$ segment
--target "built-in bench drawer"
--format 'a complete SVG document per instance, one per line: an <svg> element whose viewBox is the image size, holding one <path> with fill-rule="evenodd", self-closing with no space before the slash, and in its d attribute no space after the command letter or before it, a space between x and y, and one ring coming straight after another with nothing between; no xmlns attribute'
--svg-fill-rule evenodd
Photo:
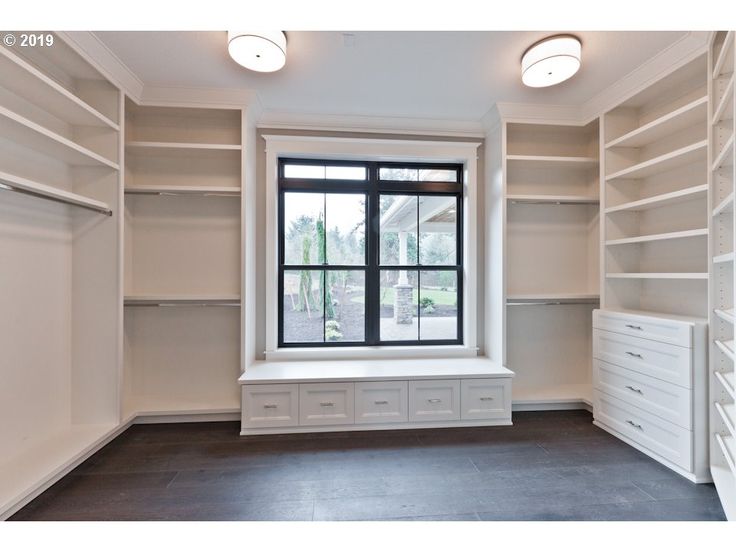
<svg viewBox="0 0 736 552"><path fill-rule="evenodd" d="M460 380L421 380L409 382L409 421L436 421L459 420L461 411L460 400Z"/></svg>
<svg viewBox="0 0 736 552"><path fill-rule="evenodd" d="M600 360L630 369L648 376L656 378L688 388L692 387L692 350L677 346L594 328L593 335L593 356Z"/></svg>
<svg viewBox="0 0 736 552"><path fill-rule="evenodd" d="M461 418L465 420L511 418L511 380L506 378L499 379L464 379L461 383Z"/></svg>
<svg viewBox="0 0 736 552"><path fill-rule="evenodd" d="M654 378L649 377L634 371L604 362L597 359L593 361L594 377L598 390L620 399L688 430L692 430L691 407L691 390Z"/></svg>
<svg viewBox="0 0 736 552"><path fill-rule="evenodd" d="M299 424L299 386L295 384L276 384L272 385L245 385L242 389L242 407L243 411L242 424L243 428L258 428L296 426Z"/></svg>
<svg viewBox="0 0 736 552"><path fill-rule="evenodd" d="M313 384L299 384L299 424L304 426L315 425L337 425L354 423L354 383L315 383Z"/></svg>
<svg viewBox="0 0 736 552"><path fill-rule="evenodd" d="M355 424L377 424L391 422L408 422L408 386L406 381L380 381L376 382L355 382Z"/></svg>
<svg viewBox="0 0 736 552"><path fill-rule="evenodd" d="M605 393L597 390L595 394L595 416L597 421L604 424L640 445L688 471L692 470L692 432L662 419L654 415Z"/></svg>
<svg viewBox="0 0 736 552"><path fill-rule="evenodd" d="M594 310L593 315L593 327L600 329L652 340L688 348L692 346L692 325L674 320L627 314L612 311Z"/></svg>

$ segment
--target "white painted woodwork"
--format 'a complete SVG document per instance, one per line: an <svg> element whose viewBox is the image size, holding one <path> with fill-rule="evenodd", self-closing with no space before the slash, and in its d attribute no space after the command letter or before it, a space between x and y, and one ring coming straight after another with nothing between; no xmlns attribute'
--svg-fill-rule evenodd
<svg viewBox="0 0 736 552"><path fill-rule="evenodd" d="M296 426L299 422L299 386L295 384L278 384L274 385L255 385L242 387L242 404L243 414L242 421L243 427L271 427Z"/></svg>
<svg viewBox="0 0 736 552"><path fill-rule="evenodd" d="M320 383L318 384L299 384L299 425L303 426L316 425L322 426L329 425L341 425L354 423L355 418L354 383Z"/></svg>
<svg viewBox="0 0 736 552"><path fill-rule="evenodd" d="M406 381L397 381L359 381L354 383L355 395L355 424L378 424L390 422L408 422L408 385Z"/></svg>
<svg viewBox="0 0 736 552"><path fill-rule="evenodd" d="M462 379L461 384L461 419L466 420L481 419L508 418L511 407L511 380L477 379Z"/></svg>
<svg viewBox="0 0 736 552"><path fill-rule="evenodd" d="M446 421L459 420L461 416L460 394L461 394L460 380L415 380L409 382L409 420L414 422L419 421Z"/></svg>

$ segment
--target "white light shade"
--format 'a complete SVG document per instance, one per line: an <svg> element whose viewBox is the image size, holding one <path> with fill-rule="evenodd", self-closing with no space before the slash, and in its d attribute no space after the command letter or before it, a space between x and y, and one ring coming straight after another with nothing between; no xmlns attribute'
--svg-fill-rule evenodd
<svg viewBox="0 0 736 552"><path fill-rule="evenodd" d="M284 66L286 59L286 37L283 31L228 31L228 51L233 60L239 64L249 69L260 72L271 72L279 70Z"/></svg>
<svg viewBox="0 0 736 552"><path fill-rule="evenodd" d="M579 70L581 63L581 43L576 37L566 35L562 36L554 36L543 40L535 44L526 51L522 58L522 82L526 85L532 87L545 87L557 84L570 78Z"/></svg>

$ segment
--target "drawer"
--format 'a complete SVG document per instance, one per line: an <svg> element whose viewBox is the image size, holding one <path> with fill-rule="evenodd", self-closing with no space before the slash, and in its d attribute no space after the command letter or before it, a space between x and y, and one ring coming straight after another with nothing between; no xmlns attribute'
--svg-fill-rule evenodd
<svg viewBox="0 0 736 552"><path fill-rule="evenodd" d="M242 385L242 428L250 428L294 426L299 425L298 398L298 384L277 384L273 385Z"/></svg>
<svg viewBox="0 0 736 552"><path fill-rule="evenodd" d="M677 346L617 333L593 329L593 354L594 358L632 370L648 376L656 378L688 388L692 387L692 350Z"/></svg>
<svg viewBox="0 0 736 552"><path fill-rule="evenodd" d="M511 380L507 378L499 378L495 379L465 379L461 381L461 419L465 420L511 418Z"/></svg>
<svg viewBox="0 0 736 552"><path fill-rule="evenodd" d="M641 316L602 310L593 310L593 327L600 329L652 340L688 348L692 346L692 325L686 322L645 316Z"/></svg>
<svg viewBox="0 0 736 552"><path fill-rule="evenodd" d="M688 471L692 471L692 432L664 420L654 415L600 391L595 391L595 419L613 429L644 447Z"/></svg>
<svg viewBox="0 0 736 552"><path fill-rule="evenodd" d="M420 380L409 382L409 421L443 421L460 419L460 380Z"/></svg>
<svg viewBox="0 0 736 552"><path fill-rule="evenodd" d="M354 423L354 383L316 383L314 384L299 384L299 425L338 425Z"/></svg>
<svg viewBox="0 0 736 552"><path fill-rule="evenodd" d="M363 424L397 422L408 422L408 386L406 381L380 381L376 382L355 382L355 424Z"/></svg>
<svg viewBox="0 0 736 552"><path fill-rule="evenodd" d="M598 360L593 360L594 380L597 389L662 418L688 430L692 430L692 414L691 391L668 382L646 376L636 372Z"/></svg>

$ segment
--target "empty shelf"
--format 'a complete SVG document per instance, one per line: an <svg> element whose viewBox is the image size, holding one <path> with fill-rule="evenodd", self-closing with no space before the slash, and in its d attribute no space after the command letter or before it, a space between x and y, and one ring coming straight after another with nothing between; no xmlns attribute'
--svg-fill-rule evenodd
<svg viewBox="0 0 736 552"><path fill-rule="evenodd" d="M731 135L715 159L710 170L715 171L723 167L730 167L733 163L733 156L734 136L732 133Z"/></svg>
<svg viewBox="0 0 736 552"><path fill-rule="evenodd" d="M131 141L126 143L126 151L135 155L151 156L188 157L220 157L224 156L229 157L241 151L241 145L225 144L191 143L171 142Z"/></svg>
<svg viewBox="0 0 736 552"><path fill-rule="evenodd" d="M715 434L715 437L725 457L733 476L736 476L736 438L732 436L724 436L719 434Z"/></svg>
<svg viewBox="0 0 736 552"><path fill-rule="evenodd" d="M606 144L606 148L619 147L641 147L655 142L707 119L707 96L703 96L644 125L620 137L613 140Z"/></svg>
<svg viewBox="0 0 736 552"><path fill-rule="evenodd" d="M125 296L124 301L125 306L240 306L240 297L237 295L132 295L130 296Z"/></svg>
<svg viewBox="0 0 736 552"><path fill-rule="evenodd" d="M598 159L591 157L552 156L518 155L507 155L506 159L509 164L522 164L533 165L542 168L591 168L598 165Z"/></svg>
<svg viewBox="0 0 736 552"><path fill-rule="evenodd" d="M617 245L633 244L657 241L676 239L680 239L707 236L709 231L706 227L702 229L698 229L657 234L611 240L606 241L606 246Z"/></svg>
<svg viewBox="0 0 736 552"><path fill-rule="evenodd" d="M732 75L714 112L711 124L715 125L724 120L729 120L733 118L733 103L734 99L733 95L734 83L734 75Z"/></svg>
<svg viewBox="0 0 736 552"><path fill-rule="evenodd" d="M0 171L0 189L4 189L17 192L36 197L80 207L110 216L112 215L112 211L106 203L77 194L46 185L14 175Z"/></svg>
<svg viewBox="0 0 736 552"><path fill-rule="evenodd" d="M74 166L88 166L107 167L118 171L119 165L94 152L19 115L5 108L0 105L0 133L6 138L24 147L38 152L50 157L67 163Z"/></svg>
<svg viewBox="0 0 736 552"><path fill-rule="evenodd" d="M607 176L605 180L624 179L638 179L666 172L699 160L704 160L707 152L708 140L703 140L695 143L637 164Z"/></svg>
<svg viewBox="0 0 736 552"><path fill-rule="evenodd" d="M563 195L520 195L507 195L507 200L512 203L527 204L598 204L600 199L587 196Z"/></svg>
<svg viewBox="0 0 736 552"><path fill-rule="evenodd" d="M731 397L736 401L736 389L734 385L734 376L733 372L721 372L717 371L713 373L715 374L716 378ZM716 344L720 343L717 340Z"/></svg>
<svg viewBox="0 0 736 552"><path fill-rule="evenodd" d="M732 437L736 437L736 407L733 403L719 402L715 402L715 407L721 418L724 424L727 428Z"/></svg>
<svg viewBox="0 0 736 552"><path fill-rule="evenodd" d="M718 204L712 213L714 217L719 215L723 213L732 213L734 205L734 192L732 192Z"/></svg>
<svg viewBox="0 0 736 552"><path fill-rule="evenodd" d="M192 186L128 186L124 189L126 194L152 195L198 195L235 196L239 196L241 192L241 187L209 186L200 186L196 187Z"/></svg>
<svg viewBox="0 0 736 552"><path fill-rule="evenodd" d="M734 258L734 252L730 252L724 254L718 255L713 257L713 263L716 264L722 263L733 262Z"/></svg>
<svg viewBox="0 0 736 552"><path fill-rule="evenodd" d="M715 309L714 312L720 319L731 324L734 324L734 313L733 308L729 309Z"/></svg>
<svg viewBox="0 0 736 552"><path fill-rule="evenodd" d="M733 68L731 67L724 67L725 63L732 50L732 45L734 38L734 31L728 31L720 50L719 54L714 64L713 75L711 76L715 79L724 74L728 74L732 72ZM724 68L727 70L724 73Z"/></svg>
<svg viewBox="0 0 736 552"><path fill-rule="evenodd" d="M624 211L644 211L658 208L698 199L702 199L706 197L708 189L708 184L703 184L684 189L630 202L607 208L604 212L609 213Z"/></svg>
<svg viewBox="0 0 736 552"><path fill-rule="evenodd" d="M607 273L606 278L631 279L674 279L697 280L708 280L708 273L691 273L669 272L667 273Z"/></svg>

